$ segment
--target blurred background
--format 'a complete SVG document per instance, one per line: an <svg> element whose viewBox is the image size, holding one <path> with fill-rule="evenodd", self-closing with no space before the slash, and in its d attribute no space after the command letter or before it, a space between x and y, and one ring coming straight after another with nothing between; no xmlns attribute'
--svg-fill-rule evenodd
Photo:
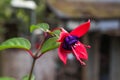
<svg viewBox="0 0 120 80"><path fill-rule="evenodd" d="M4 42L3 41L10 38L19 36L24 37L28 39L32 42L33 47L32 49L39 43L39 39L41 39L40 32L36 31L32 34L30 34L29 29L30 25L43 22L47 22L50 26L51 29L60 26L58 27L63 27L67 30L69 31L73 30L76 26L88 20L89 18L91 21L91 27L89 31L86 35L81 38L81 40L84 44L88 44L92 46L91 47L88 51L89 56L89 60L87 62L86 60L87 66L83 67L82 67L78 61L76 61L75 57L71 54L68 55L68 60L66 65L63 64L58 57L57 52L58 54L57 49L46 53L38 60L35 66L34 73L36 77L36 80L120 80L120 0L1 0L0 3L0 42ZM17 49L7 49L9 50L1 51L0 54L0 76L7 76L16 78L16 80L21 80L21 78L25 75L29 74L30 68L31 68L32 58L24 51Z"/></svg>

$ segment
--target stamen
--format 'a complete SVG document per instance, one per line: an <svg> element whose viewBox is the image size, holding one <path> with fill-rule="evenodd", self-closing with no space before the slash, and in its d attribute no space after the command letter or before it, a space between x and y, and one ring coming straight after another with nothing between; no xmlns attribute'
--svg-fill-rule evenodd
<svg viewBox="0 0 120 80"><path fill-rule="evenodd" d="M75 46L80 46L80 44L76 43L75 42Z"/></svg>
<svg viewBox="0 0 120 80"><path fill-rule="evenodd" d="M82 66L86 66L85 62L83 62L80 58L79 60Z"/></svg>
<svg viewBox="0 0 120 80"><path fill-rule="evenodd" d="M80 53L85 56L85 53L83 52Z"/></svg>
<svg viewBox="0 0 120 80"><path fill-rule="evenodd" d="M91 48L91 46L89 45L83 45L87 48Z"/></svg>
<svg viewBox="0 0 120 80"><path fill-rule="evenodd" d="M74 49L75 47L76 46L72 47L73 52L77 59L78 60L79 60L82 66L86 66L85 62L82 61L79 56Z"/></svg>

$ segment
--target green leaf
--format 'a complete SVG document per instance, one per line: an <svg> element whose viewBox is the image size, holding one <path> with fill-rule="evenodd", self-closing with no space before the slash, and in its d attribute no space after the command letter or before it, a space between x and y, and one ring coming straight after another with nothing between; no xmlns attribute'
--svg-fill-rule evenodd
<svg viewBox="0 0 120 80"><path fill-rule="evenodd" d="M8 77L0 77L0 80L16 80L14 78Z"/></svg>
<svg viewBox="0 0 120 80"><path fill-rule="evenodd" d="M51 33L59 37L61 31L59 30L55 30Z"/></svg>
<svg viewBox="0 0 120 80"><path fill-rule="evenodd" d="M34 25L31 25L30 28L30 32L32 32L36 29L38 29L38 26Z"/></svg>
<svg viewBox="0 0 120 80"><path fill-rule="evenodd" d="M29 76L27 75L23 77L22 80L28 80L29 78ZM35 76L33 75L32 74L31 80L35 80Z"/></svg>
<svg viewBox="0 0 120 80"><path fill-rule="evenodd" d="M31 48L31 44L30 43L27 39L23 38L13 38L9 39L4 42L0 44L0 50L2 50L10 48L20 48L29 50Z"/></svg>
<svg viewBox="0 0 120 80"><path fill-rule="evenodd" d="M50 50L54 49L58 47L60 43L58 42L57 41L58 38L57 37L54 37L50 38L46 41L45 42L42 47L41 49L41 53L44 53Z"/></svg>
<svg viewBox="0 0 120 80"><path fill-rule="evenodd" d="M36 29L42 29L40 30L45 31L49 30L49 25L46 23L42 23L35 25L31 25L30 28L30 32L32 32Z"/></svg>

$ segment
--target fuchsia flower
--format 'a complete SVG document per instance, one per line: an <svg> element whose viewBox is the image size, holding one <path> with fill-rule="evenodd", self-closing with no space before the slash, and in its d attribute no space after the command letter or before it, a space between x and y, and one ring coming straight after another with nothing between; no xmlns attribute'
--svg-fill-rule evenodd
<svg viewBox="0 0 120 80"><path fill-rule="evenodd" d="M85 47L89 47L91 46L86 46L79 41L79 38L82 36L87 32L88 32L88 31L90 27L90 19L89 21L84 23L80 25L75 29L69 33L63 29L61 30L60 37L58 40L58 42L62 42L61 43L58 49L58 54L60 58L64 63L65 64L66 64L67 58L67 54L72 52L75 56L77 60L79 60L82 65L86 65L85 64L83 61L83 60L87 60L88 59L88 55Z"/></svg>

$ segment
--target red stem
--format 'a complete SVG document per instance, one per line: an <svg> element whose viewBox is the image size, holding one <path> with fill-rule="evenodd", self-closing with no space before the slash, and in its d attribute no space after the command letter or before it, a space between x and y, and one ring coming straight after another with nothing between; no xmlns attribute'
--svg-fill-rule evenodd
<svg viewBox="0 0 120 80"><path fill-rule="evenodd" d="M31 50L25 50L33 57L31 58L35 58L35 54L34 56Z"/></svg>
<svg viewBox="0 0 120 80"><path fill-rule="evenodd" d="M63 28L61 27L56 27L58 28L53 28L55 29L51 30L52 32L56 30L58 30L62 31Z"/></svg>
<svg viewBox="0 0 120 80"><path fill-rule="evenodd" d="M43 54L44 53L39 54L39 52L41 48L41 47L43 44L47 36L47 34L48 33L44 32L44 36L45 36L41 43L40 44L40 45L36 52L35 51L35 55L33 55L32 51L28 50L27 50L30 55L32 56L33 60L32 66L31 69L29 76L29 79L27 80L31 80L32 75L35 64L36 60L42 56Z"/></svg>

